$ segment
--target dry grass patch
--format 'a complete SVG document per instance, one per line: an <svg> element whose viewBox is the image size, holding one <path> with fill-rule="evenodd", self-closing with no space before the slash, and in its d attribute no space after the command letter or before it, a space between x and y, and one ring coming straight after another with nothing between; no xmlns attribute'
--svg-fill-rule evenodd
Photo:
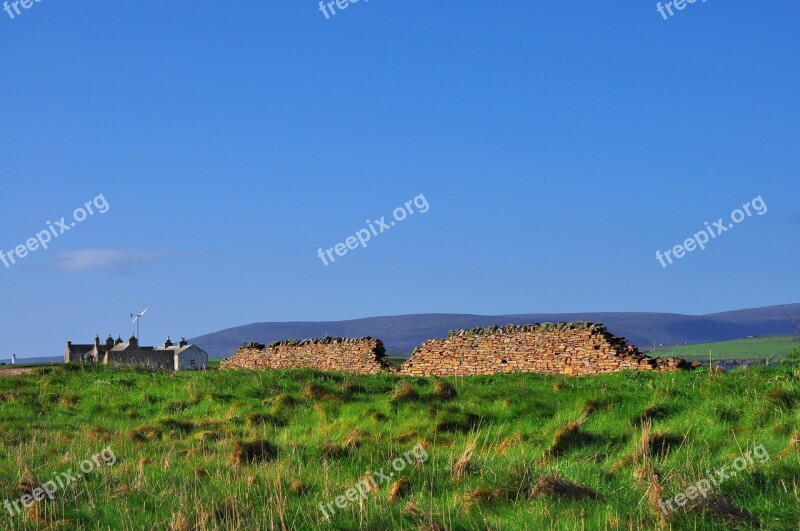
<svg viewBox="0 0 800 531"><path fill-rule="evenodd" d="M800 397L796 392L787 390L781 387L776 387L766 393L765 398L770 402L780 407L791 408L800 402Z"/></svg>
<svg viewBox="0 0 800 531"><path fill-rule="evenodd" d="M791 451L797 453L800 448L800 431L795 431L792 436L787 447L786 451Z"/></svg>
<svg viewBox="0 0 800 531"><path fill-rule="evenodd" d="M411 482L406 478L402 478L396 482L390 487L387 499L388 503L393 503L406 496L411 492Z"/></svg>
<svg viewBox="0 0 800 531"><path fill-rule="evenodd" d="M192 421L174 419L172 418L166 418L158 421L159 426L165 431L172 433L185 434L195 430L195 425Z"/></svg>
<svg viewBox="0 0 800 531"><path fill-rule="evenodd" d="M389 419L388 418L384 413L378 411L374 411L370 416L370 420L374 423L380 423L384 422Z"/></svg>
<svg viewBox="0 0 800 531"><path fill-rule="evenodd" d="M356 428L351 431L345 438L343 442L344 446L351 449L356 449L360 448L369 435L366 431Z"/></svg>
<svg viewBox="0 0 800 531"><path fill-rule="evenodd" d="M205 430L196 433L192 436L192 440L203 442L210 442L220 440L223 436L218 432L209 430Z"/></svg>
<svg viewBox="0 0 800 531"><path fill-rule="evenodd" d="M531 488L528 494L529 498L534 498L545 497L571 501L596 500L602 500L603 496L594 490L584 485L578 484L553 474L540 478Z"/></svg>
<svg viewBox="0 0 800 531"><path fill-rule="evenodd" d="M478 415L471 413L461 413L457 414L451 414L440 420L435 424L434 429L435 432L455 433L456 432L468 432L477 427L480 423L481 419Z"/></svg>
<svg viewBox="0 0 800 531"><path fill-rule="evenodd" d="M352 449L340 444L324 444L321 449L321 453L322 457L330 459L337 459L341 458L346 457L352 454Z"/></svg>
<svg viewBox="0 0 800 531"><path fill-rule="evenodd" d="M472 461L476 449L477 443L476 438L472 438L467 444L464 450L453 466L451 479L455 482L459 482L463 480L467 474L469 472L474 469L474 465Z"/></svg>
<svg viewBox="0 0 800 531"><path fill-rule="evenodd" d="M415 523L417 531L445 531L446 528L439 525L435 520L431 512L424 511L413 503L409 501L404 507L402 511L403 514L411 518Z"/></svg>
<svg viewBox="0 0 800 531"><path fill-rule="evenodd" d="M434 384L434 390L430 393L429 398L441 400L450 400L456 397L457 393L456 389L452 385L445 381L437 380Z"/></svg>
<svg viewBox="0 0 800 531"><path fill-rule="evenodd" d="M399 443L406 443L413 440L419 436L418 430L412 429L404 432L395 437L394 440Z"/></svg>
<svg viewBox="0 0 800 531"><path fill-rule="evenodd" d="M592 414L599 411L608 411L610 410L621 401L620 397L615 396L611 397L603 397L595 399L590 399L586 401L583 410L584 417L587 417Z"/></svg>
<svg viewBox="0 0 800 531"><path fill-rule="evenodd" d="M410 402L419 400L419 395L410 382L402 382L395 387L392 392L391 401L396 402Z"/></svg>
<svg viewBox="0 0 800 531"><path fill-rule="evenodd" d="M302 392L303 396L308 399L316 400L322 397L326 392L324 388L313 382L309 382L305 384Z"/></svg>
<svg viewBox="0 0 800 531"><path fill-rule="evenodd" d="M186 515L181 512L177 513L174 513L168 526L166 531L194 531L197 529L191 521Z"/></svg>
<svg viewBox="0 0 800 531"><path fill-rule="evenodd" d="M505 487L481 487L467 492L463 499L463 503L466 509L469 509L480 506L488 506L506 502L512 499L516 494L516 490Z"/></svg>
<svg viewBox="0 0 800 531"><path fill-rule="evenodd" d="M60 398L59 403L62 407L67 408L73 408L77 406L79 402L79 398L75 396L69 395L68 396L64 396Z"/></svg>
<svg viewBox="0 0 800 531"><path fill-rule="evenodd" d="M299 495L305 495L311 492L311 488L298 480L296 480L291 483L290 489L294 494Z"/></svg>
<svg viewBox="0 0 800 531"><path fill-rule="evenodd" d="M230 499L212 507L210 513L201 515L201 529L215 529L219 528L226 529L240 529L244 527L242 524L250 517L250 511L245 508L235 499Z"/></svg>
<svg viewBox="0 0 800 531"><path fill-rule="evenodd" d="M652 456L657 457L666 457L674 447L677 447L681 445L684 439L683 437L664 432L654 432L649 437L649 451Z"/></svg>
<svg viewBox="0 0 800 531"><path fill-rule="evenodd" d="M96 426L94 427L89 427L84 430L85 435L91 439L103 441L107 442L111 440L113 432L104 427Z"/></svg>
<svg viewBox="0 0 800 531"><path fill-rule="evenodd" d="M264 404L272 405L273 407L282 409L285 408L292 408L297 405L298 401L294 396L284 393L263 400Z"/></svg>
<svg viewBox="0 0 800 531"><path fill-rule="evenodd" d="M524 439L521 433L515 433L514 435L507 437L495 445L494 449L496 453L500 455L504 455L513 447L522 443Z"/></svg>
<svg viewBox="0 0 800 531"><path fill-rule="evenodd" d="M253 427L261 425L269 425L277 427L283 427L288 424L285 420L274 416L274 415L262 413L247 414L245 418L249 426Z"/></svg>
<svg viewBox="0 0 800 531"><path fill-rule="evenodd" d="M365 390L362 386L351 381L346 381L342 383L340 388L343 396L347 398L351 398L355 395L360 394L365 392Z"/></svg>
<svg viewBox="0 0 800 531"><path fill-rule="evenodd" d="M231 461L236 464L248 465L274 461L278 456L278 448L266 440L259 440L250 442L237 442L231 455Z"/></svg>
<svg viewBox="0 0 800 531"><path fill-rule="evenodd" d="M646 493L649 512L658 520L659 528L664 529L668 528L668 522L659 505L663 497L663 489L660 478L653 468L651 458L653 443L653 436L651 432L652 420L643 420L641 427L641 434L632 454L628 459L634 465L633 478L636 484L646 489Z"/></svg>
<svg viewBox="0 0 800 531"><path fill-rule="evenodd" d="M562 455L573 449L590 444L594 441L594 437L582 430L582 426L584 419L582 418L571 422L563 426L556 434L551 445L545 453L545 457L557 457Z"/></svg>
<svg viewBox="0 0 800 531"><path fill-rule="evenodd" d="M196 456L202 453L205 449L194 447L196 448L191 448L179 451L178 454L188 459Z"/></svg>
<svg viewBox="0 0 800 531"><path fill-rule="evenodd" d="M760 527L759 520L748 512L734 505L730 499L718 492L710 492L707 497L701 497L688 503L684 509L687 512L692 512L704 514L720 519L730 526L735 527L744 525L754 528Z"/></svg>
<svg viewBox="0 0 800 531"><path fill-rule="evenodd" d="M142 443L151 441L163 438L163 431L157 427L151 426L139 426L130 431L128 436L131 441Z"/></svg>
<svg viewBox="0 0 800 531"><path fill-rule="evenodd" d="M639 416L632 419L632 425L641 425L647 422L651 423L655 420L665 420L669 415L670 411L667 406L660 404L651 404L645 408L645 409Z"/></svg>
<svg viewBox="0 0 800 531"><path fill-rule="evenodd" d="M15 402L19 396L15 393L0 393L0 402Z"/></svg>

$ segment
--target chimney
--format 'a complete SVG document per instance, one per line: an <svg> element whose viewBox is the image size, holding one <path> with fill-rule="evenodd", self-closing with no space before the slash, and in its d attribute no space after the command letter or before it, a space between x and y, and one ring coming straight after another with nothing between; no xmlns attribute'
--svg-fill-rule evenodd
<svg viewBox="0 0 800 531"><path fill-rule="evenodd" d="M188 345L188 343L185 338L182 337L179 343L179 347L184 347Z"/></svg>
<svg viewBox="0 0 800 531"><path fill-rule="evenodd" d="M112 349L114 346L115 345L114 340L111 335L109 335L106 340L106 349Z"/></svg>
<svg viewBox="0 0 800 531"><path fill-rule="evenodd" d="M121 336L118 335L118 337L113 344L118 345L123 343L123 339L122 341Z"/></svg>
<svg viewBox="0 0 800 531"><path fill-rule="evenodd" d="M173 344L168 335L168 337L165 342L164 345L165 348L168 348L173 346Z"/></svg>
<svg viewBox="0 0 800 531"><path fill-rule="evenodd" d="M133 347L137 347L138 349L138 339L134 336L132 335L129 340L129 345Z"/></svg>
<svg viewBox="0 0 800 531"><path fill-rule="evenodd" d="M99 349L100 345L100 343L99 334L97 334L95 338L94 343L95 348Z"/></svg>

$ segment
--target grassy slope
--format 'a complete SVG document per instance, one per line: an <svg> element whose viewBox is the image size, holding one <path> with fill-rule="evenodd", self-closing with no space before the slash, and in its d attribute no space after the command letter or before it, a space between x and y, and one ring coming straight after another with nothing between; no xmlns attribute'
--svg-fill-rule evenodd
<svg viewBox="0 0 800 531"><path fill-rule="evenodd" d="M72 367L43 368L33 375L0 379L0 499L18 497L19 484L28 478L19 463L27 463L40 482L72 468L110 444L118 460L114 466L95 471L28 515L14 519L1 512L0 528L21 529L267 529L425 529L432 522L449 529L654 529L659 522L648 503L648 466L660 476L665 496L676 494L706 475L706 469L728 465L744 451L763 443L771 458L721 485L722 493L760 519L766 529L800 528L800 456L790 443L800 429L800 375L783 368L739 370L728 373L627 373L589 378L567 378L526 374L448 380L459 394L451 400L430 397L435 381L386 375L357 377L304 371L255 372L149 373L100 366L85 370ZM398 474L409 480L413 491L399 502L387 502L388 486L370 495L361 509L357 502L326 523L316 505L342 495L365 475L418 444L423 444L431 458ZM549 472L588 486L605 496L601 501L563 501L525 496L531 484ZM653 418L653 431L673 442L667 456L632 457L642 432L637 420L647 409ZM252 465L230 462L237 442L267 439L279 449L276 461ZM694 512L670 518L675 529L729 529L720 519ZM477 446L461 480L453 479L454 465L472 439ZM422 398L393 401L392 390L401 381L410 382ZM555 455L546 452L565 425L586 416L578 431L563 433Z"/></svg>
<svg viewBox="0 0 800 531"><path fill-rule="evenodd" d="M711 351L715 360L767 359L774 353L776 355L771 359L775 360L787 354L794 348L800 348L800 342L794 340L795 336L775 336L771 337L762 337L710 343L686 345L657 351L658 356L675 356L693 360L707 361L709 357Z"/></svg>

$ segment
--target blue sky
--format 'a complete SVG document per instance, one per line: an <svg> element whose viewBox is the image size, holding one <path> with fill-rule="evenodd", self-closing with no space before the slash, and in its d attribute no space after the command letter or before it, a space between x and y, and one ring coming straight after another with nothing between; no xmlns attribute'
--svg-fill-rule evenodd
<svg viewBox="0 0 800 531"><path fill-rule="evenodd" d="M142 341L153 344L168 335L189 337L256 321L329 320L421 312L502 313L581 311L665 311L699 313L800 301L797 278L800 178L799 4L712 0L691 5L665 22L650 2L457 2L362 0L327 21L314 1L129 3L44 0L12 19L0 10L0 67L5 85L0 103L0 249L7 252L101 193L109 206L10 267L0 266L0 357L59 355L66 340L89 341L96 334L131 334L130 313L150 308L142 326ZM666 269L656 260L655 251L669 249L759 195L769 212L751 218ZM422 193L430 206L326 267L316 255Z"/></svg>

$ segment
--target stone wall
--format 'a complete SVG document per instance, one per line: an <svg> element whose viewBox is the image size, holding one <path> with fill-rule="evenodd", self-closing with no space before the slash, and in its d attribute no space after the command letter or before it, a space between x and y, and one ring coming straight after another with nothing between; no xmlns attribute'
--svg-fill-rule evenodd
<svg viewBox="0 0 800 531"><path fill-rule="evenodd" d="M452 331L446 339L428 340L415 349L411 357L400 370L402 374L418 376L485 375L500 373L531 372L546 374L589 375L627 370L658 371L691 368L688 363L677 358L663 359L646 357L620 337L610 334L603 325L588 323L561 323L536 325L496 327Z"/></svg>
<svg viewBox="0 0 800 531"><path fill-rule="evenodd" d="M103 363L115 365L129 365L161 370L172 371L175 367L174 359L175 355L173 351L150 349L129 348L121 351L110 351L106 353Z"/></svg>
<svg viewBox="0 0 800 531"><path fill-rule="evenodd" d="M327 371L346 372L360 374L373 374L383 372L395 372L396 370L385 358L385 348L380 340L368 337L355 339L333 338L282 341L273 343L267 346L255 343L246 343L236 351L232 357L221 361L220 369L286 369L309 368Z"/></svg>

